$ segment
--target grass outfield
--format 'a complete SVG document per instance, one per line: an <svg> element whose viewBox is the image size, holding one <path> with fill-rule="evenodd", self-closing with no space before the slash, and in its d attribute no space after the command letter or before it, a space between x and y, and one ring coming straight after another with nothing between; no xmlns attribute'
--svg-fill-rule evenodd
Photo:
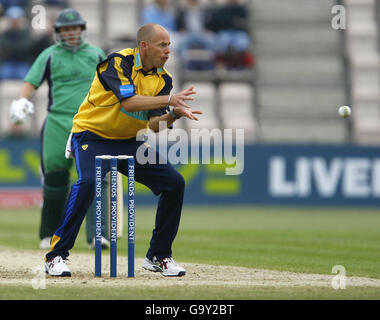
<svg viewBox="0 0 380 320"><path fill-rule="evenodd" d="M45 290L36 290L29 286L10 286L0 287L0 295L1 299L14 300L380 300L380 288L366 287L347 288L346 290L335 290L331 288L317 288L313 289L304 287L290 287L286 288L270 287L254 287L248 286L227 288L224 286L202 286L193 291L187 287L179 287L149 288L141 287L125 288L121 287L116 290L112 288L93 289L76 287L74 288L49 288Z"/></svg>
<svg viewBox="0 0 380 320"><path fill-rule="evenodd" d="M174 244L173 255L177 261L211 264L307 273L330 274L334 265L343 265L349 277L353 276L368 277L380 279L380 214L377 210L357 209L332 209L243 207L207 207L185 206L183 213L180 229ZM317 291L303 288L240 287L221 294L217 287L201 287L196 293L180 288L165 289L167 299L189 298L196 297L200 299L268 299L380 299L380 288L348 288L339 292L326 288L321 288ZM0 210L0 246L18 249L37 249L39 244L38 233L40 214L38 209L31 210ZM155 208L137 206L136 211L136 257L143 257L148 247L155 216ZM159 288L152 288L148 290L138 290L134 293L122 295L123 290L107 297L118 299L129 299L133 296L137 299L156 299L161 297ZM19 291L17 286L4 286L0 285L0 297L12 299L30 299L26 292L32 288L24 288L25 297ZM69 289L65 289L68 296L77 299L97 298L98 294L105 293L107 289L101 292L90 294L88 289L71 294ZM82 228L73 252L89 253L85 239L84 228ZM42 291L35 295L35 299L55 298L54 288L45 293ZM118 252L121 256L127 249L125 236L118 243ZM57 290L57 296L63 291Z"/></svg>

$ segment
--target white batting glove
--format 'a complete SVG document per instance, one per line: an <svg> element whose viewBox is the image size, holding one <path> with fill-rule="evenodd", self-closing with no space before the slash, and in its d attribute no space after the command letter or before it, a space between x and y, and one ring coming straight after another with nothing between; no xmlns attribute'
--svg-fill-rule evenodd
<svg viewBox="0 0 380 320"><path fill-rule="evenodd" d="M26 119L28 114L33 114L34 112L34 104L25 98L21 98L17 100L13 100L10 110L10 119L12 123L16 124L25 122Z"/></svg>

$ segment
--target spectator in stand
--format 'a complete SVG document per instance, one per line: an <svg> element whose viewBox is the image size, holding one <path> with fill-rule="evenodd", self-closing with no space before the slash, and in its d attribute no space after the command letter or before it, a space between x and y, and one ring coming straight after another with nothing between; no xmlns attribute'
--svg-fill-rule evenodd
<svg viewBox="0 0 380 320"><path fill-rule="evenodd" d="M176 24L175 13L171 8L169 0L155 0L153 4L147 6L142 10L141 21L141 25L152 23L159 24L163 27L170 32L171 42L171 47L176 49L177 39L176 41L177 36L176 31L177 29Z"/></svg>
<svg viewBox="0 0 380 320"><path fill-rule="evenodd" d="M30 64L32 60L32 37L30 31L26 26L25 12L21 7L13 6L6 10L5 15L9 22L9 26L0 36L0 80L5 79L23 79L30 67Z"/></svg>
<svg viewBox="0 0 380 320"><path fill-rule="evenodd" d="M252 67L254 62L253 57L249 52L251 42L249 34L249 10L241 0L228 0L227 3L222 5L214 11L211 21L210 26L216 33L216 38L217 62L222 62L230 69L240 69L246 67Z"/></svg>
<svg viewBox="0 0 380 320"><path fill-rule="evenodd" d="M0 0L0 12L4 12L9 8L13 6L16 6L21 8L25 10L29 7L30 3L30 0Z"/></svg>
<svg viewBox="0 0 380 320"><path fill-rule="evenodd" d="M214 67L213 62L215 53L214 48L214 34L207 27L207 23L211 15L210 11L200 5L198 0L187 0L184 6L179 9L176 16L176 22L179 39L179 45L178 50L183 66L187 69L208 70ZM200 57L198 52L197 57L188 56L192 49L201 49L204 57Z"/></svg>
<svg viewBox="0 0 380 320"><path fill-rule="evenodd" d="M144 8L142 12L142 19L141 24L152 23L158 23L170 31L176 31L175 16L173 12L170 8L170 4L168 0L156 0L154 4L149 5Z"/></svg>

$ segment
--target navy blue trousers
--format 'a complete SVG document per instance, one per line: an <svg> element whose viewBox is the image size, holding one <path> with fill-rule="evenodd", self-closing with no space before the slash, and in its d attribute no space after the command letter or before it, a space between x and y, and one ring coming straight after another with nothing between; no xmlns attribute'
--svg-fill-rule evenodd
<svg viewBox="0 0 380 320"><path fill-rule="evenodd" d="M59 228L53 235L50 252L46 254L47 261L59 255L65 258L69 255L69 250L73 247L86 213L94 197L95 181L95 155L136 155L137 148L145 142L134 139L124 140L115 140L105 139L89 131L73 134L72 141L72 149L74 154L78 176L78 181L72 187ZM176 236L179 226L182 208L185 184L183 177L171 164L159 164L159 155L155 150L156 164L140 164L135 157L135 180L150 188L154 194L159 196L154 229L146 257L150 259L155 256L159 259L172 256L172 244ZM128 167L127 160L118 160L118 171L128 176ZM103 178L110 168L110 161L103 161ZM138 204L136 204L136 214L138 214Z"/></svg>

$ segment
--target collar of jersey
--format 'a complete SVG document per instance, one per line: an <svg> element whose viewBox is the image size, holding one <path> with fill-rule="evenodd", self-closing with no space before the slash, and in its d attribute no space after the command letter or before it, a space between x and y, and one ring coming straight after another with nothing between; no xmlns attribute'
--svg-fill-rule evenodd
<svg viewBox="0 0 380 320"><path fill-rule="evenodd" d="M56 45L60 48L64 50L69 51L75 53L82 49L84 47L88 45L86 44L88 43L85 42L81 43L74 51L72 48L63 46L61 45Z"/></svg>
<svg viewBox="0 0 380 320"><path fill-rule="evenodd" d="M135 66L134 66L136 70L141 70L141 71L144 75L157 74L165 74L166 72L165 68L154 68L148 71L143 70L143 68L140 54L139 49L137 46L134 50L135 60Z"/></svg>

